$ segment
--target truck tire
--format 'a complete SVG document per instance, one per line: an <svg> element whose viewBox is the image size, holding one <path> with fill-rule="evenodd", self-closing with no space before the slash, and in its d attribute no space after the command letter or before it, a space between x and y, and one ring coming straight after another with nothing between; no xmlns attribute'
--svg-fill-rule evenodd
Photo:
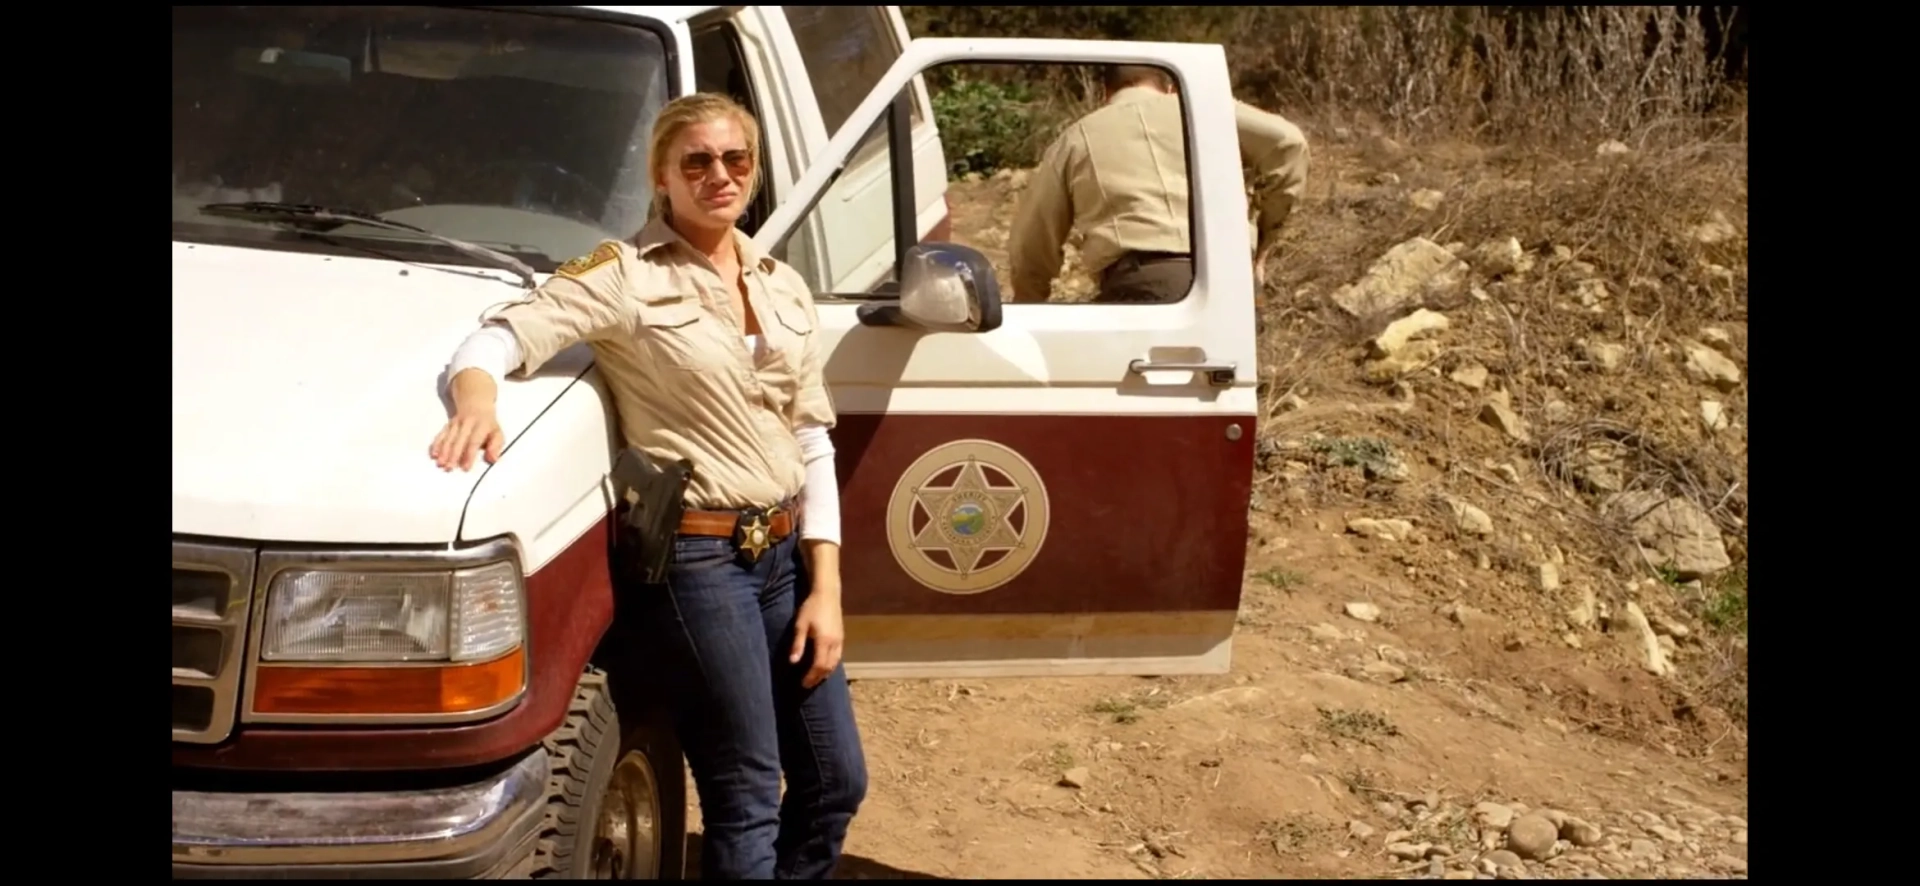
<svg viewBox="0 0 1920 886"><path fill-rule="evenodd" d="M681 751L670 730L656 725L638 725L623 734L604 671L589 667L579 680L564 723L542 742L552 761L547 794L546 818L531 861L530 879L679 879L683 874L685 839L685 775Z"/></svg>

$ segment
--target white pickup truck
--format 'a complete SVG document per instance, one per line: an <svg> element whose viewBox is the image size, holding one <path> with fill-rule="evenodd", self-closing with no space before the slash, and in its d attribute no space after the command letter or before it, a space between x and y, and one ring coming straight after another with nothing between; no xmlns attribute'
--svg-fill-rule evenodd
<svg viewBox="0 0 1920 886"><path fill-rule="evenodd" d="M501 390L498 414L509 443L500 462L471 473L435 469L426 447L445 419L444 362L480 317L607 237L629 237L646 215L646 133L664 101L697 90L732 92L763 120L768 187L744 227L816 285L842 484L848 671L856 678L1224 672L1241 588L1256 412L1252 269L1227 67L1219 46L1031 39L909 39L896 7L250 7L173 8L173 873L176 878L337 877L652 879L680 876L686 840L683 760L640 675L621 670L624 626L608 574L612 405L584 345ZM990 269L972 282L961 323L928 324L899 268L947 236L946 167L922 72L945 63L1157 64L1177 76L1187 113L1195 284L1187 299L1166 305L1000 304Z"/></svg>

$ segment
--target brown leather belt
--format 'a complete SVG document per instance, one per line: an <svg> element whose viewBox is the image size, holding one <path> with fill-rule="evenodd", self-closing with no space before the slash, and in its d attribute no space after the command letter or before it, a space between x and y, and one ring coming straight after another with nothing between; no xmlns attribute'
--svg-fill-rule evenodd
<svg viewBox="0 0 1920 886"><path fill-rule="evenodd" d="M748 511L704 511L688 510L684 513L678 532L683 535L732 538L743 517L749 520L758 512ZM782 540L793 532L793 514L789 509L779 508L764 516L770 541Z"/></svg>

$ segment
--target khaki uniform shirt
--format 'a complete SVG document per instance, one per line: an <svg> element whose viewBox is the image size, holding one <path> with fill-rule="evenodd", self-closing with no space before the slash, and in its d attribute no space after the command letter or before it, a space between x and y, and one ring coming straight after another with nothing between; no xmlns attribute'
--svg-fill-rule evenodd
<svg viewBox="0 0 1920 886"><path fill-rule="evenodd" d="M799 493L805 481L804 467L794 430L803 423L832 427L837 417L824 382L816 309L810 291L795 269L759 252L745 235L735 230L749 302L758 317L765 346L758 360L746 347L744 324L731 310L728 280L661 220L655 218L632 243L605 241L589 255L569 262L525 300L506 307L490 319L511 329L525 358L521 371L529 374L576 342L589 341L616 405L625 443L663 461L690 459L695 470L686 502L695 509L734 509L771 506Z"/></svg>
<svg viewBox="0 0 1920 886"><path fill-rule="evenodd" d="M1095 278L1123 254L1133 251L1190 254L1189 173L1181 98L1138 85L1117 92L1108 104L1070 125L1047 150L1029 180L1009 235L1010 271L1017 301L1045 301L1063 261L1063 246L1074 226L1085 231L1079 259L1083 270ZM1236 120L1241 158L1255 193L1253 209L1258 213L1258 243L1269 240L1304 192L1308 161L1307 143L1299 127L1282 117L1236 101Z"/></svg>

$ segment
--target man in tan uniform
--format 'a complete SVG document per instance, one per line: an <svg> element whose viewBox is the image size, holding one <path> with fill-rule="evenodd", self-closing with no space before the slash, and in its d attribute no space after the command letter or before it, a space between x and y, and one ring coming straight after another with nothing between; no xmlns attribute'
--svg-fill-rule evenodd
<svg viewBox="0 0 1920 886"><path fill-rule="evenodd" d="M1171 303L1184 299L1192 284L1188 165L1181 102L1169 73L1153 66L1119 65L1107 69L1105 105L1068 126L1044 154L1021 199L1009 237L1013 301L1046 301L1063 261L1063 246L1075 226L1085 232L1080 264L1100 285L1095 302ZM1236 117L1241 161L1251 172L1257 218L1255 282L1263 282L1263 264L1283 223L1304 191L1308 162L1308 145L1299 127L1283 118L1237 101Z"/></svg>

